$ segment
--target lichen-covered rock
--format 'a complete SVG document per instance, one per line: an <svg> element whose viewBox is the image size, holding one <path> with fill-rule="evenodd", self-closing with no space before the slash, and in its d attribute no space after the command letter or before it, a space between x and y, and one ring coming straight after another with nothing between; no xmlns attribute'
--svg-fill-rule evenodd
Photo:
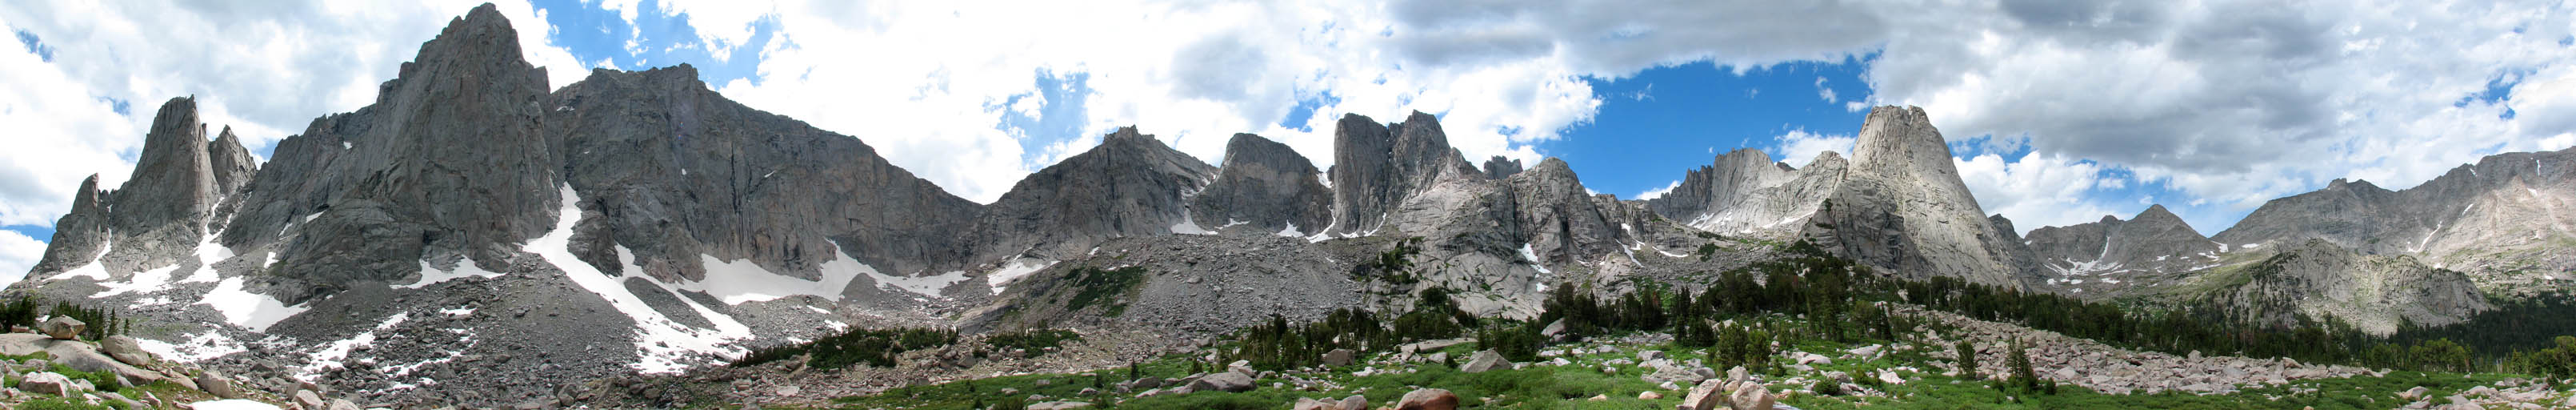
<svg viewBox="0 0 2576 410"><path fill-rule="evenodd" d="M85 322L58 314L39 324L39 330L49 337L61 340L74 340L88 327Z"/></svg>

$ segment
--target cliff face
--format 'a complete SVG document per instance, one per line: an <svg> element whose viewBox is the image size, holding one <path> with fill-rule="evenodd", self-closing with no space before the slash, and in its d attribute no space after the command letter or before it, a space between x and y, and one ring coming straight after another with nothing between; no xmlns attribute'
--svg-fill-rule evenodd
<svg viewBox="0 0 2576 410"><path fill-rule="evenodd" d="M582 233L598 233L573 242L585 260L610 272L618 271L617 246L626 247L645 274L667 281L707 281L705 260L748 260L767 271L805 279L820 278L822 266L844 254L883 272L914 274L939 265L951 270L967 253L953 233L970 227L981 206L954 196L886 161L860 140L815 128L800 121L747 108L708 89L691 66L682 66L638 72L599 71L549 97L548 133L566 154L563 168L570 186L582 194Z"/></svg>
<svg viewBox="0 0 2576 410"><path fill-rule="evenodd" d="M1134 127L1126 127L1106 136L1099 146L1026 176L986 210L974 229L977 261L990 261L1024 257L1058 260L1081 255L1106 240L1115 237L1206 233L1206 228L1195 225L1188 214L1190 198L1200 192L1217 174L1216 168L1166 146L1153 137L1139 133Z"/></svg>
<svg viewBox="0 0 2576 410"><path fill-rule="evenodd" d="M1198 226L1219 232L1270 234L1298 237L1320 232L1331 223L1332 192L1318 181L1318 170L1306 159L1287 146L1253 134L1235 134L1229 142L1223 162L1214 181L1191 199L1191 218Z"/></svg>
<svg viewBox="0 0 2576 410"><path fill-rule="evenodd" d="M1365 116L1347 115L1338 122L1334 133L1336 162L1330 172L1333 191L1333 222L1326 233L1340 235L1368 233L1384 226L1387 215L1413 195L1429 189L1447 179L1483 179L1484 173L1478 171L1448 145L1445 133L1431 114L1415 112L1403 122L1382 125Z"/></svg>
<svg viewBox="0 0 2576 410"><path fill-rule="evenodd" d="M1879 107L1872 110L1858 137L1849 168L1807 228L1807 235L1846 256L1899 277L1921 278L1944 275L1984 284L2019 287L2036 279L2031 273L2028 253L1993 224L1960 180L1945 141L1918 107Z"/></svg>

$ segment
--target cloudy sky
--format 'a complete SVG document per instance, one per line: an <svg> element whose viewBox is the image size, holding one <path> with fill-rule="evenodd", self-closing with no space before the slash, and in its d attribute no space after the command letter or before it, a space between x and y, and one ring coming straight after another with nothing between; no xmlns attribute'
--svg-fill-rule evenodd
<svg viewBox="0 0 2576 410"><path fill-rule="evenodd" d="M1106 130L1130 124L1213 163L1232 132L1254 132L1280 141L1329 166L1331 121L1347 113L1392 121L1415 109L1437 115L1467 157L1567 158L1590 188L1631 198L1653 196L1719 152L1754 147L1799 166L1822 150L1847 151L1869 105L1921 105L1951 142L1959 167L1983 207L2027 229L2137 213L2151 203L2164 203L2205 233L2216 233L2270 198L2317 189L2336 177L2407 188L2487 153L2561 149L2576 143L2576 12L2554 1L1738 1L1340 1L1213 2L1047 1L541 1L497 4L518 28L528 61L546 67L555 87L578 81L592 68L638 69L690 62L720 92L745 104L860 138L895 162L965 198L990 202L1026 173L1093 146ZM35 1L0 3L0 21L21 45L0 54L0 276L15 276L34 262L82 177L97 173L111 187L129 173L154 107L170 97L195 95L213 127L234 127L260 155L319 115L356 110L428 39L473 2Z"/></svg>

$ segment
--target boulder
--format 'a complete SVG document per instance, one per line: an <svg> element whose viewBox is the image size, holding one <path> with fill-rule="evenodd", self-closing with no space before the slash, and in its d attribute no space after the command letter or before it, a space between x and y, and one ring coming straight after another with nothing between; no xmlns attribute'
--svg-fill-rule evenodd
<svg viewBox="0 0 2576 410"><path fill-rule="evenodd" d="M118 361L135 366L147 366L157 361L155 356L151 353L141 349L137 340L132 337L121 335L107 337L101 344L102 351Z"/></svg>
<svg viewBox="0 0 2576 410"><path fill-rule="evenodd" d="M1292 410L1333 410L1338 408L1338 403L1301 397L1295 403L1292 407Z"/></svg>
<svg viewBox="0 0 2576 410"><path fill-rule="evenodd" d="M1728 398L1721 388L1726 384L1716 380L1706 380L1701 382L1688 393L1676 408L1678 410L1714 410L1727 405Z"/></svg>
<svg viewBox="0 0 2576 410"><path fill-rule="evenodd" d="M1476 353L1467 364L1459 370L1470 373L1477 373L1494 370L1512 368L1512 363L1504 358L1497 352L1493 350L1484 350Z"/></svg>
<svg viewBox="0 0 2576 410"><path fill-rule="evenodd" d="M1368 410L1368 402L1367 398L1361 395L1353 395L1344 398L1337 403L1336 410Z"/></svg>
<svg viewBox="0 0 2576 410"><path fill-rule="evenodd" d="M57 315L38 325L40 330L44 334L55 339L66 340L76 340L78 335L86 329L87 323L65 316Z"/></svg>
<svg viewBox="0 0 2576 410"><path fill-rule="evenodd" d="M194 380L201 390L220 398L227 399L240 399L244 397L222 373L211 369L206 369Z"/></svg>
<svg viewBox="0 0 2576 410"><path fill-rule="evenodd" d="M327 410L362 410L362 408L354 403L344 399L331 399L326 409Z"/></svg>
<svg viewBox="0 0 2576 410"><path fill-rule="evenodd" d="M1729 400L1734 410L1769 410L1774 407L1776 399L1764 386L1758 383L1745 383L1740 385L1730 397Z"/></svg>
<svg viewBox="0 0 2576 410"><path fill-rule="evenodd" d="M1253 379L1249 376L1239 372L1221 372L1201 377L1191 382L1187 387L1193 391L1215 391L1238 392L1250 391L1254 388Z"/></svg>
<svg viewBox="0 0 2576 410"><path fill-rule="evenodd" d="M1566 333L1566 326L1563 319L1559 319L1542 328L1541 335L1551 341L1562 341L1572 336Z"/></svg>
<svg viewBox="0 0 2576 410"><path fill-rule="evenodd" d="M320 398L318 394L312 390L308 390L298 389L293 395L294 403L302 409L322 409L326 402Z"/></svg>
<svg viewBox="0 0 2576 410"><path fill-rule="evenodd" d="M1082 402L1053 401L1031 404L1026 407L1027 410L1066 410L1088 408L1092 406L1092 403Z"/></svg>
<svg viewBox="0 0 2576 410"><path fill-rule="evenodd" d="M1329 366L1344 366L1353 364L1355 355L1355 352L1347 349L1335 349L1325 353L1321 360L1322 364Z"/></svg>
<svg viewBox="0 0 2576 410"><path fill-rule="evenodd" d="M16 387L25 391L69 397L82 391L72 380L61 374L50 372L29 373L19 381Z"/></svg>
<svg viewBox="0 0 2576 410"><path fill-rule="evenodd" d="M1642 351L1637 354L1637 357L1640 362L1643 362L1666 358L1665 352L1657 350L1648 350L1646 351Z"/></svg>
<svg viewBox="0 0 2576 410"><path fill-rule="evenodd" d="M1434 389L1426 388L1409 392L1401 397L1394 409L1399 410L1453 410L1457 408L1460 402L1456 395L1444 389Z"/></svg>
<svg viewBox="0 0 2576 410"><path fill-rule="evenodd" d="M1638 399L1643 400L1658 400L1664 396L1658 392L1652 391L1646 391L1638 394Z"/></svg>

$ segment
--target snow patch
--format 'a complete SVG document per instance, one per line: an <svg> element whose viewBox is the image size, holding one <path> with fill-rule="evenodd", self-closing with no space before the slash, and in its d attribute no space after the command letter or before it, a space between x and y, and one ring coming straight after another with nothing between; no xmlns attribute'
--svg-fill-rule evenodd
<svg viewBox="0 0 2576 410"><path fill-rule="evenodd" d="M712 355L723 358L736 358L746 353L743 349L733 346L733 342L754 337L749 329L730 316L716 313L688 298L678 298L714 325L715 329L696 328L671 320L628 290L620 281L630 278L641 278L669 290L671 286L647 277L636 276L642 269L633 266L632 253L622 246L618 247L620 261L625 267L626 276L612 277L571 255L568 245L577 221L579 197L569 185L559 188L559 216L554 230L529 242L524 249L538 255L561 270L578 286L601 297L619 312L634 320L636 328L636 346L641 360L627 366L642 373L655 374L677 373L687 369L682 360L698 355ZM731 282L744 272L719 272L715 265L708 268L708 280L696 284L703 285L712 282ZM855 261L836 267L848 258L843 254L841 260L826 263L824 270L828 278L839 270L850 270ZM843 285L858 272L841 272ZM788 278L792 281L809 283L813 282Z"/></svg>
<svg viewBox="0 0 2576 410"><path fill-rule="evenodd" d="M1189 221L1186 218L1182 221L1174 224L1170 228L1171 233L1177 234L1200 235L1213 235L1214 233L1200 227Z"/></svg>
<svg viewBox="0 0 2576 410"><path fill-rule="evenodd" d="M1049 261L1030 258L1014 259L1010 264L985 275L988 285L993 288L994 294L1000 294L1008 283L1026 275L1042 270L1056 263L1055 261Z"/></svg>
<svg viewBox="0 0 2576 410"><path fill-rule="evenodd" d="M940 296L942 292L948 286L967 279L966 271L952 271L938 275L918 277L906 277L880 274L871 269L868 272L881 288L891 287L927 296Z"/></svg>
<svg viewBox="0 0 2576 410"><path fill-rule="evenodd" d="M139 347L160 357L180 362L191 363L235 353L248 351L244 344L218 332L210 330L190 337L183 345L143 338L135 338Z"/></svg>
<svg viewBox="0 0 2576 410"><path fill-rule="evenodd" d="M808 280L770 272L748 259L724 261L709 255L701 255L706 274L705 280L684 283L676 288L705 292L730 305L769 300L798 295L818 296L836 302L840 300L842 291L857 277L864 275L876 278L888 277L872 267L857 261L837 248L833 250L834 259L819 266L820 280ZM621 260L631 261L631 253L621 245L619 249ZM639 272L635 268L627 272Z"/></svg>
<svg viewBox="0 0 2576 410"><path fill-rule="evenodd" d="M472 314L476 309L468 307L457 307L459 308L443 309L438 311L439 313L454 316L464 316Z"/></svg>
<svg viewBox="0 0 2576 410"><path fill-rule="evenodd" d="M91 296L91 298L99 298L129 293L148 294L169 289L171 275L182 265L174 264L169 266L147 270L134 275L124 282L102 282L97 284L107 289Z"/></svg>
<svg viewBox="0 0 2576 410"><path fill-rule="evenodd" d="M1521 256L1534 268L1541 274L1553 273L1542 263L1538 263L1539 259L1532 244L1526 243L1520 250Z"/></svg>
<svg viewBox="0 0 2576 410"><path fill-rule="evenodd" d="M1292 222L1286 223L1286 227L1282 230L1274 234L1285 237L1298 238L1306 236L1302 232L1298 231L1297 226Z"/></svg>
<svg viewBox="0 0 2576 410"><path fill-rule="evenodd" d="M243 277L225 278L197 304L209 305L223 315L227 323L246 328L254 332L263 332L277 322L305 311L310 308L288 306L274 298L248 292L243 289Z"/></svg>
<svg viewBox="0 0 2576 410"><path fill-rule="evenodd" d="M467 258L457 262L457 268L453 270L441 270L436 268L428 261L424 260L420 262L421 268L421 279L415 283L404 285L395 285L394 287L406 289L417 289L438 283L461 278L472 277L492 278L504 275L503 273L493 272L479 267L479 263Z"/></svg>

